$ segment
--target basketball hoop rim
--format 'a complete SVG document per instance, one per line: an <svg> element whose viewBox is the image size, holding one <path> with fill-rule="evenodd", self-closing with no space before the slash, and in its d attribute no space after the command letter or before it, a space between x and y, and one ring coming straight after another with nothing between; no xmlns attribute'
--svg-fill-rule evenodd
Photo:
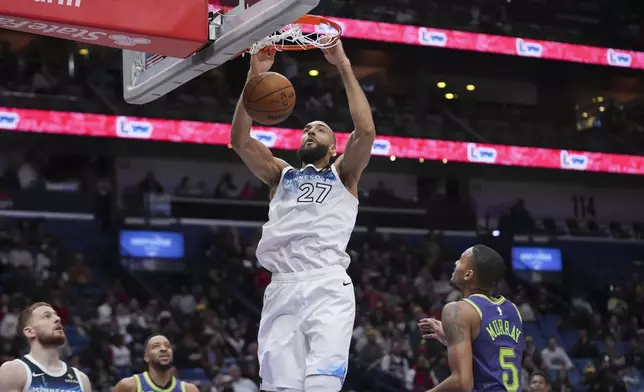
<svg viewBox="0 0 644 392"><path fill-rule="evenodd" d="M320 34L321 36L330 37L325 46L330 47L335 46L338 41L339 41L343 31L340 24L328 18L322 16L309 14L305 14L288 25L309 25L316 26L325 24L337 31L337 34ZM261 49L261 51L271 51L275 50L282 51L302 51L320 48L314 44L288 43L279 44L279 50L272 46Z"/></svg>

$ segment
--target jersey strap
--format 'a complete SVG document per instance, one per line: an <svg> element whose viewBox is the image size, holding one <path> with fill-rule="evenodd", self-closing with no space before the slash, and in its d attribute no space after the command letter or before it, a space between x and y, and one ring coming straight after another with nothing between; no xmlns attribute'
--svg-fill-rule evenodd
<svg viewBox="0 0 644 392"><path fill-rule="evenodd" d="M167 388L163 388L159 387L153 382L149 376L148 371L143 373L134 375L136 382L137 388L137 392L185 392L186 388L184 381L179 381L173 376L170 384Z"/></svg>

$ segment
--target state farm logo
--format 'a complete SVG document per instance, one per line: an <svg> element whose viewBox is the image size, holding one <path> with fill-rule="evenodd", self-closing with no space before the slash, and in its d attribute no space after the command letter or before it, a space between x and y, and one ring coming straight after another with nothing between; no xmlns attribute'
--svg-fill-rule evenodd
<svg viewBox="0 0 644 392"><path fill-rule="evenodd" d="M101 31L91 31L87 29L42 23L3 17L0 17L0 28L3 28L61 38L82 41L96 41L110 39L115 45L123 47L132 47L138 45L146 45L151 43L150 39L137 37L131 37L124 35L116 34L108 36L108 33ZM106 42L100 42L101 45L111 45Z"/></svg>
<svg viewBox="0 0 644 392"><path fill-rule="evenodd" d="M114 41L115 44L121 46L127 46L129 47L139 45L144 45L152 43L149 39L143 38L133 38L128 36L122 35L110 35L109 38Z"/></svg>

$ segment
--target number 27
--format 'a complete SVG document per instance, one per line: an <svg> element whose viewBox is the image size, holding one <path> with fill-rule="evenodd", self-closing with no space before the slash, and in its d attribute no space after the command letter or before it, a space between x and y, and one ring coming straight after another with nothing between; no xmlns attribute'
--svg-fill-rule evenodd
<svg viewBox="0 0 644 392"><path fill-rule="evenodd" d="M304 183L299 186L299 190L303 193L297 198L297 202L304 203L308 203L313 202L320 203L324 202L324 201L332 189L332 185L323 183L317 183L314 185L311 183ZM312 197L315 190L316 189L322 190L316 198Z"/></svg>

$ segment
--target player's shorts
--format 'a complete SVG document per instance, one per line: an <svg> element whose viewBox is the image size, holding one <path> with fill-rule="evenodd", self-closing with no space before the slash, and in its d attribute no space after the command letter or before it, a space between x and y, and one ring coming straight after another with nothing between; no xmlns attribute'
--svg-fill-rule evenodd
<svg viewBox="0 0 644 392"><path fill-rule="evenodd" d="M355 296L353 284L346 272L340 265L327 268L297 273L274 274L264 294L264 302L258 336L258 353L262 382L261 389L265 391L275 391L278 387L303 391L305 377L315 375L325 375L337 377L343 382L347 372L349 351L355 316Z"/></svg>

